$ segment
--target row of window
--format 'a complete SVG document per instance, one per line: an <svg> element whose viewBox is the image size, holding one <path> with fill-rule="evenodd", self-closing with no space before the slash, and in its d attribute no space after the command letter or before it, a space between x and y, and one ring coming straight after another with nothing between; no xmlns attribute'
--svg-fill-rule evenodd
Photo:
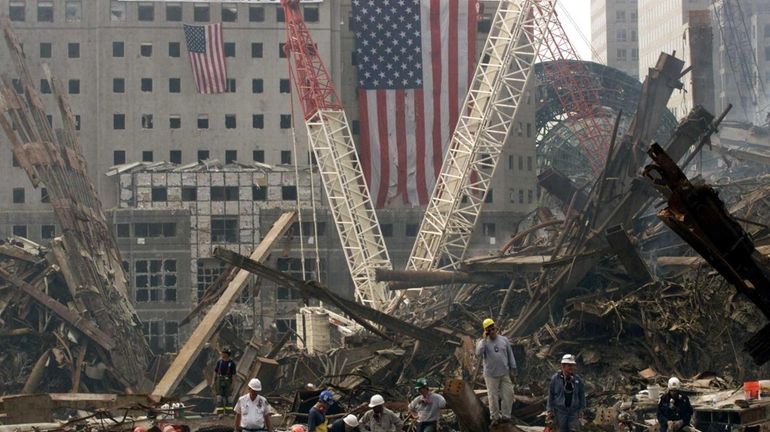
<svg viewBox="0 0 770 432"><path fill-rule="evenodd" d="M51 224L44 224L40 226L40 238L44 240L48 240L53 239L56 235L56 230L55 225ZM12 235L27 238L29 233L27 225L12 225L12 230L11 228Z"/></svg>
<svg viewBox="0 0 770 432"><path fill-rule="evenodd" d="M155 118L154 114L144 113L140 115L140 125L142 129L154 129L155 125ZM113 130L126 130L126 115L122 113L113 114ZM196 128L200 130L210 129L209 114L199 114L196 123ZM224 124L226 129L237 129L237 119L236 114L226 114L224 117ZM264 129L265 122L263 114L252 114L252 129ZM279 125L280 129L290 129L292 126L291 114L280 114L279 121ZM169 115L168 120L168 125L169 129L181 129L181 115ZM359 132L352 132L356 134Z"/></svg>
<svg viewBox="0 0 770 432"><path fill-rule="evenodd" d="M526 161L526 167L527 171L533 171L534 166L533 161L533 156L527 156ZM514 155L508 155L508 170L514 170L515 163L514 163L516 159ZM524 168L524 161L525 161L523 156L518 156L518 170L523 172Z"/></svg>
<svg viewBox="0 0 770 432"><path fill-rule="evenodd" d="M153 78L140 78L139 87L140 91L145 92L153 92L155 87ZM181 78L168 78L168 93L181 93ZM125 78L113 78L112 88L114 93L125 93L126 89ZM68 82L68 89L70 94L80 94L80 79L70 79ZM252 93L259 94L264 92L264 83L263 79L252 79ZM291 88L290 80L283 78L279 80L279 93L291 93ZM237 86L236 79L230 77L226 84L226 92L231 93L236 92ZM50 83L45 79L40 80L40 91L44 94L51 94L51 89ZM22 93L22 88L19 80L14 80L17 92Z"/></svg>
<svg viewBox="0 0 770 432"><path fill-rule="evenodd" d="M239 186L210 186L210 201L220 202L223 201L239 201ZM183 186L181 189L181 202L187 202L198 201L197 187L193 186ZM151 202L168 202L168 189L165 187L151 187ZM296 186L281 186L281 199L285 201L293 201L297 199L297 191ZM252 186L251 201L267 201L267 187Z"/></svg>
<svg viewBox="0 0 770 432"><path fill-rule="evenodd" d="M627 49L623 48L618 48L617 51L617 60L620 61L624 61L628 60L627 53ZM638 50L637 48L633 48L632 50L631 48L631 60L634 61L638 61L639 57Z"/></svg>
<svg viewBox="0 0 770 432"><path fill-rule="evenodd" d="M616 13L616 22L625 22L626 20L626 11L624 10L617 10ZM630 14L630 20L631 22L635 22L638 18L638 13L635 11L631 11Z"/></svg>
<svg viewBox="0 0 770 432"><path fill-rule="evenodd" d="M626 42L628 39L628 33L626 29L619 29L616 33L616 41L622 42ZM637 30L631 30L630 33L630 41L635 43L638 39L637 34Z"/></svg>
<svg viewBox="0 0 770 432"><path fill-rule="evenodd" d="M12 188L12 202L15 204L21 204L26 202L26 197L25 188ZM50 203L50 197L48 193L46 188L40 188L40 203ZM16 163L14 156L14 166L18 166Z"/></svg>
<svg viewBox="0 0 770 432"><path fill-rule="evenodd" d="M53 42L41 42L39 45L39 55L41 59L49 59L53 57ZM121 41L113 41L112 46L112 58L124 58L126 55L125 42ZM71 59L80 58L80 42L67 42L67 57ZM264 45L260 42L252 42L250 46L250 54L251 58L263 58L264 54ZM168 42L168 49L167 53L170 58L181 58L181 42ZM223 42L223 53L226 58L236 58L237 54L236 46L236 42ZM149 42L144 42L139 44L139 57L146 57L148 58L153 56L153 43ZM281 42L278 46L277 50L279 58L286 58L285 43Z"/></svg>
<svg viewBox="0 0 770 432"><path fill-rule="evenodd" d="M138 2L136 9L136 17L138 21L145 22L155 21L155 4L151 2ZM181 22L184 18L182 3L176 2L166 2L165 7L165 21L170 22ZM208 3L193 4L193 22L209 22L211 18L211 8ZM111 0L111 21L116 22L125 21L127 17L126 3L119 0ZM236 4L224 2L221 6L221 21L226 22L238 22L238 8ZM248 22L265 22L265 10L264 6L250 5L248 11ZM303 10L304 22L318 22L320 18L320 11L317 5L304 5ZM284 10L280 6L275 9L275 16L276 22L285 22Z"/></svg>
<svg viewBox="0 0 770 432"><path fill-rule="evenodd" d="M116 236L119 238L128 238L132 237L131 229L133 226L133 236L141 238L169 238L177 236L177 227L176 223L170 222L151 222L149 223L143 222L141 223L132 223L134 224L122 223L116 224L115 228Z"/></svg>
<svg viewBox="0 0 770 432"><path fill-rule="evenodd" d="M113 150L113 165L119 165L127 163L125 150ZM170 150L169 155L169 162L177 164L182 164L182 150ZM292 165L292 152L288 150L282 150L280 153L280 164L285 165ZM237 150L225 150L225 164L230 164L236 162L238 155ZM252 159L254 162L265 163L265 150L252 150ZM210 159L211 155L209 150L197 150L197 160L202 161ZM154 162L154 151L142 151L142 162Z"/></svg>
<svg viewBox="0 0 770 432"><path fill-rule="evenodd" d="M36 22L55 22L54 0L37 0L36 5ZM11 21L22 22L27 21L27 0L10 0L8 14ZM65 22L80 22L82 18L82 0L65 0L64 4L65 16ZM143 22L155 22L155 4L151 2L138 2L136 6L136 20ZM170 22L182 22L184 18L182 3L176 2L166 2L165 7L165 21ZM110 19L114 22L127 21L127 3L121 0L111 0ZM205 3L193 4L193 22L211 22L211 6ZM222 3L221 8L221 21L226 22L238 22L238 8L236 3ZM249 22L265 22L265 7L252 5L248 11ZM303 9L304 22L317 22L321 19L319 7L306 5ZM285 22L284 10L280 6L275 9L275 17L277 22Z"/></svg>

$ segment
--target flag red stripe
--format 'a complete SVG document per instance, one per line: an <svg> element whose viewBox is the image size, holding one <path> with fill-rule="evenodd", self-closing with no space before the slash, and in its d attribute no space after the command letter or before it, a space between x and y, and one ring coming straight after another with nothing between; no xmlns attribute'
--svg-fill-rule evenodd
<svg viewBox="0 0 770 432"><path fill-rule="evenodd" d="M440 19L441 5L441 0L431 0L430 7L430 17L432 61L430 65L423 65L423 67L432 67L433 85L432 93L433 103L433 122L432 126L433 130L433 158L434 172L437 176L441 169L443 157L441 121L442 64L441 51L441 23Z"/></svg>
<svg viewBox="0 0 770 432"><path fill-rule="evenodd" d="M220 56L216 57L219 63L220 69L220 73L219 80L221 87L222 92L227 91L227 72L225 59L224 54L224 48L223 44L224 42L222 25L220 23L216 24L217 28L217 37L219 42L217 46L220 51Z"/></svg>
<svg viewBox="0 0 770 432"><path fill-rule="evenodd" d="M395 98L396 104L396 145L398 161L398 178L397 189L402 198L404 204L408 204L409 200L407 189L407 145L405 123L405 90L397 89Z"/></svg>
<svg viewBox="0 0 770 432"><path fill-rule="evenodd" d="M425 141L424 102L424 97L422 88L415 91L415 115L416 161L412 162L416 164L416 178L418 199L420 205L424 205L428 203L428 195L425 171Z"/></svg>
<svg viewBox="0 0 770 432"><path fill-rule="evenodd" d="M359 117L359 123L360 127L359 134L359 150L362 167L366 183L371 188L372 183L371 174L372 169L371 160L371 153L368 116L368 110L367 91L363 89L358 89Z"/></svg>
<svg viewBox="0 0 770 432"><path fill-rule="evenodd" d="M387 106L386 95L384 91L377 91L377 110L380 115L378 115L378 135L380 147L380 154L381 166L379 190L377 194L377 208L382 207L386 203L388 196L388 190L390 182L390 164L388 134Z"/></svg>
<svg viewBox="0 0 770 432"><path fill-rule="evenodd" d="M207 40L210 45L207 49L207 55L205 58L207 62L207 67L209 80L208 81L210 91L215 92L219 91L217 80L216 55L217 57L217 42L213 36L212 26L207 26L206 30L207 32Z"/></svg>
<svg viewBox="0 0 770 432"><path fill-rule="evenodd" d="M221 24L217 23L212 31L215 35L217 55L215 56L215 60L217 67L218 74L217 77L217 82L221 92L226 92L226 72L223 48L223 36Z"/></svg>
<svg viewBox="0 0 770 432"><path fill-rule="evenodd" d="M197 70L195 55L191 53L188 53L188 54L191 64L193 76L197 92L200 93L199 78Z"/></svg>
<svg viewBox="0 0 770 432"><path fill-rule="evenodd" d="M458 116L458 57L458 29L459 19L458 21L459 7L458 0L450 0L449 11L449 27L448 31L449 35L448 41L449 45L448 50L448 62L449 66L448 70L449 83L448 81L449 104L449 124L451 129L449 132L453 132L457 122Z"/></svg>
<svg viewBox="0 0 770 432"><path fill-rule="evenodd" d="M211 86L214 92L221 92L219 76L220 78L220 61L219 63L221 41L219 40L217 31L216 30L216 24L207 26L208 35L211 42L211 54L208 58L211 72Z"/></svg>
<svg viewBox="0 0 770 432"><path fill-rule="evenodd" d="M206 79L204 70L202 64L202 60L201 55L197 54L191 54L194 61L193 66L198 72L199 80L196 84L198 88L200 93L205 93L205 81Z"/></svg>

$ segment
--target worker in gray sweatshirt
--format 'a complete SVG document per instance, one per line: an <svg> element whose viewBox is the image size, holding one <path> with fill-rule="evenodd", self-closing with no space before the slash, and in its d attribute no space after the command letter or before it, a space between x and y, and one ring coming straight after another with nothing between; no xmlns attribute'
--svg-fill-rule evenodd
<svg viewBox="0 0 770 432"><path fill-rule="evenodd" d="M478 341L475 354L483 359L484 377L488 393L490 417L493 424L510 420L514 393L514 389L511 376L516 372L516 363L510 343L506 337L498 334L495 324L490 317L483 321L484 338Z"/></svg>

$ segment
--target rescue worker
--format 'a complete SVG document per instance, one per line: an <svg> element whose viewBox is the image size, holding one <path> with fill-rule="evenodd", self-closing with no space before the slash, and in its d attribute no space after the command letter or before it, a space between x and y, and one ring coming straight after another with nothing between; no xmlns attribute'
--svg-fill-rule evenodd
<svg viewBox="0 0 770 432"><path fill-rule="evenodd" d="M671 377L668 381L667 391L662 394L658 405L657 416L660 428L660 432L676 432L682 430L687 430L693 413L693 408L687 396L680 392L681 384L680 380L676 377Z"/></svg>
<svg viewBox="0 0 770 432"><path fill-rule="evenodd" d="M349 414L343 418L335 420L332 424L329 429L330 432L360 432L359 426L359 422L356 416L352 414Z"/></svg>
<svg viewBox="0 0 770 432"><path fill-rule="evenodd" d="M403 427L403 422L397 414L386 408L384 399L380 394L376 394L371 397L368 405L371 409L365 412L360 421L363 430L369 432L400 432Z"/></svg>
<svg viewBox="0 0 770 432"><path fill-rule="evenodd" d="M234 408L235 414L235 432L273 432L273 429L270 417L273 411L267 400L258 393L262 390L261 380L254 378L249 381L248 386L249 392L239 398Z"/></svg>
<svg viewBox="0 0 770 432"><path fill-rule="evenodd" d="M501 421L510 421L514 392L512 377L516 371L516 363L510 343L506 337L498 334L495 324L491 318L487 318L482 323L484 338L478 341L475 354L483 360L484 378L488 393L490 419L494 425Z"/></svg>
<svg viewBox="0 0 770 432"><path fill-rule="evenodd" d="M410 415L417 418L418 423L417 432L437 432L437 426L440 414L440 410L446 406L446 401L443 396L433 392L429 389L427 381L424 377L415 381L415 388L421 394L413 399L408 406Z"/></svg>
<svg viewBox="0 0 770 432"><path fill-rule="evenodd" d="M561 361L561 371L554 374L550 381L547 404L547 423L551 423L555 432L571 432L580 430L580 421L583 415L583 411L586 407L584 383L580 377L573 372L576 364L575 356L571 354L565 354Z"/></svg>
<svg viewBox="0 0 770 432"><path fill-rule="evenodd" d="M326 417L326 413L328 409L334 401L332 392L328 390L325 390L320 393L318 402L310 409L308 416L308 423L307 432L328 432L329 429Z"/></svg>
<svg viewBox="0 0 770 432"><path fill-rule="evenodd" d="M230 359L231 352L228 348L224 348L220 353L220 357L215 366L215 385L217 402L216 413L221 414L229 413L232 409L230 401L230 396L232 393L232 384L233 378L236 372L236 363Z"/></svg>

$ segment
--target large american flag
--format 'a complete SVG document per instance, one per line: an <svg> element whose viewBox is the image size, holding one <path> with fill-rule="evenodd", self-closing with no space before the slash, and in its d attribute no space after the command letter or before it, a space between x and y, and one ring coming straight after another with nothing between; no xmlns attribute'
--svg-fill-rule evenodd
<svg viewBox="0 0 770 432"><path fill-rule="evenodd" d="M476 63L475 53L477 0L353 0L352 16L356 40L356 55L358 71L358 91L360 122L360 154L364 172L375 206L379 208L390 204L423 205L428 203L434 185L441 168L444 154L456 124Z"/></svg>
<svg viewBox="0 0 770 432"><path fill-rule="evenodd" d="M194 79L198 93L208 94L213 93L222 93L226 91L227 71L224 50L223 33L221 23L215 23L201 26L195 25L184 25L184 31Z"/></svg>

